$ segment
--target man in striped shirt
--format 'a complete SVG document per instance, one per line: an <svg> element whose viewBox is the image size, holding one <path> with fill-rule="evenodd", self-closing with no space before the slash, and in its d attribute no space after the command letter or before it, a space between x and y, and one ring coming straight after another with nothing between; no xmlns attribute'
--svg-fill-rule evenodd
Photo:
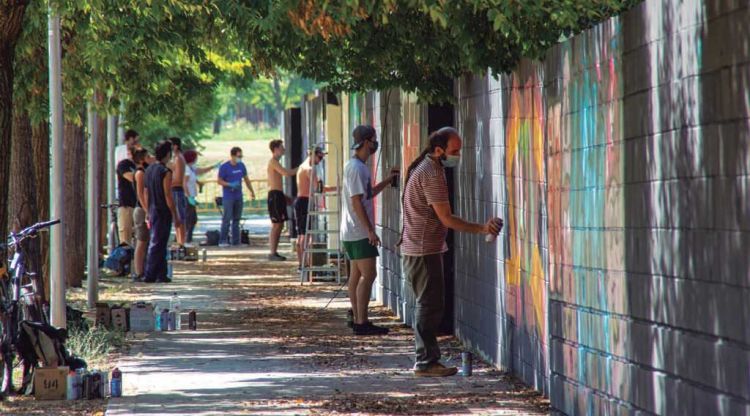
<svg viewBox="0 0 750 416"><path fill-rule="evenodd" d="M457 131L447 126L433 133L429 139L429 145L408 169L403 199L403 226L401 250L404 273L412 288L416 300L415 315L416 361L414 369L416 376L429 377L451 376L457 373L457 368L447 368L439 362L440 352L435 333L442 319L444 306L443 253L447 251L446 236L449 228L458 231L497 236L502 226L502 219L492 218L485 224L470 223L452 214L448 196L448 189L444 169L455 167L459 163L462 141Z"/></svg>

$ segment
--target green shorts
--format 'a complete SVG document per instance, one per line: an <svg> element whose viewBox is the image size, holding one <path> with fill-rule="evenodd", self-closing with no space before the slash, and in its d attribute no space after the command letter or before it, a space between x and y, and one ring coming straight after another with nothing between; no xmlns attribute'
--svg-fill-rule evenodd
<svg viewBox="0 0 750 416"><path fill-rule="evenodd" d="M346 253L350 260L357 260L373 258L380 256L378 250L376 246L371 245L368 239L363 239L356 241L343 241L343 243Z"/></svg>

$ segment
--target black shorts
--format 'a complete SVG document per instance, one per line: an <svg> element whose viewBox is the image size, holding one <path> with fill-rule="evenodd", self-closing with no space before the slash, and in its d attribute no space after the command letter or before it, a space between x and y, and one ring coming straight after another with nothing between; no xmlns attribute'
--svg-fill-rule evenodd
<svg viewBox="0 0 750 416"><path fill-rule="evenodd" d="M306 234L306 228L308 216L308 210L309 198L305 197L298 197L295 201L294 205L296 221L297 228L297 232L300 236Z"/></svg>
<svg viewBox="0 0 750 416"><path fill-rule="evenodd" d="M277 190L273 190L268 193L268 198L267 202L270 218L272 223L282 223L288 220L286 196L283 192Z"/></svg>

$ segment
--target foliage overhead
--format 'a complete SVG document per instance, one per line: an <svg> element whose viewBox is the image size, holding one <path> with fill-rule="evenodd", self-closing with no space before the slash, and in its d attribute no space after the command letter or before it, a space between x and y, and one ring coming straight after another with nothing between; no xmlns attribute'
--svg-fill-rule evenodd
<svg viewBox="0 0 750 416"><path fill-rule="evenodd" d="M247 1L224 10L229 20L241 35L253 60L255 70L261 72L281 67L317 81L327 83L333 89L355 91L396 87L418 92L421 97L430 100L443 100L451 95L451 80L470 72L483 72L489 69L496 73L512 71L522 57L541 58L546 50L564 37L571 36L637 4L641 0L546 0L530 1L508 0L346 0L342 1L312 0L279 0L273 2Z"/></svg>

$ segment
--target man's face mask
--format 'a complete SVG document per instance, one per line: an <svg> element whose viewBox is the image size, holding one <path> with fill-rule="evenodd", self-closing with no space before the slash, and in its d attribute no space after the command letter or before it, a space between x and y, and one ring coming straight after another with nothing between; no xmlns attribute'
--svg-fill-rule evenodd
<svg viewBox="0 0 750 416"><path fill-rule="evenodd" d="M442 165L447 168L453 168L457 167L460 161L460 156L456 155L449 155L445 153L445 149L443 149L444 153L440 156L441 162Z"/></svg>
<svg viewBox="0 0 750 416"><path fill-rule="evenodd" d="M375 140L369 140L372 145L371 148L371 154L373 154L378 151L379 146L379 142L378 142Z"/></svg>

